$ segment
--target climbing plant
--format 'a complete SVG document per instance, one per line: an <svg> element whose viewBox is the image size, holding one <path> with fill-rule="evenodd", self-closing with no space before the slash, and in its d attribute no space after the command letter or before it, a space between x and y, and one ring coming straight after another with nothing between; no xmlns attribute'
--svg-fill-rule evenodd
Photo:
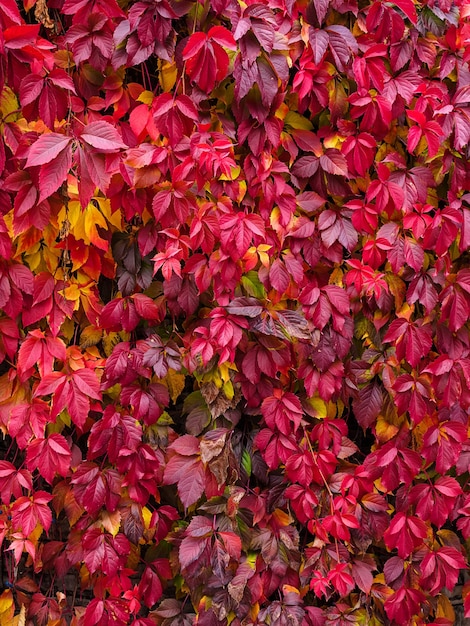
<svg viewBox="0 0 470 626"><path fill-rule="evenodd" d="M1 0L0 7L0 537L2 547L0 623L15 626L154 626L318 626L455 623L453 593L463 598L465 614L470 617L470 588L465 583L470 533L469 440L470 382L470 10L466 0L213 0Z"/></svg>

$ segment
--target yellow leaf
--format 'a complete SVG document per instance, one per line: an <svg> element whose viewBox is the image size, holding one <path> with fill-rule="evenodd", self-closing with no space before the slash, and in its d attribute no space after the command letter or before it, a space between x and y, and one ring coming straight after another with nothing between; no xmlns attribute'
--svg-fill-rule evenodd
<svg viewBox="0 0 470 626"><path fill-rule="evenodd" d="M455 613L452 605L448 597L442 594L438 598L436 613L436 618L444 618L448 619L451 623L455 623Z"/></svg>
<svg viewBox="0 0 470 626"><path fill-rule="evenodd" d="M80 296L81 294L79 286L74 282L64 289L63 293L66 300L74 302L74 310L78 310L80 303Z"/></svg>
<svg viewBox="0 0 470 626"><path fill-rule="evenodd" d="M223 384L222 389L223 392L228 400L232 400L234 396L234 389L232 384L231 381L228 381Z"/></svg>
<svg viewBox="0 0 470 626"><path fill-rule="evenodd" d="M385 279L395 300L395 307L396 311L401 309L405 298L406 290L406 286L403 280L399 277L391 272L386 272Z"/></svg>
<svg viewBox="0 0 470 626"><path fill-rule="evenodd" d="M122 341L128 341L129 338L129 334L122 331L120 332L104 332L103 335L102 340L104 351L106 356L109 356L112 352L115 346Z"/></svg>
<svg viewBox="0 0 470 626"><path fill-rule="evenodd" d="M112 212L110 199L101 197L97 197L93 200L98 203L100 209L106 220L118 230L123 230L123 225L122 214L120 210Z"/></svg>
<svg viewBox="0 0 470 626"><path fill-rule="evenodd" d="M14 605L13 596L11 590L7 589L0 596L0 625L5 625L6 626L11 623L13 617L14 611Z"/></svg>
<svg viewBox="0 0 470 626"><path fill-rule="evenodd" d="M83 226L84 224L85 237L80 237L87 243L91 243L102 250L107 251L109 247L109 243L100 237L97 228L99 226L107 231L108 226L107 222L103 215L95 205L93 201L91 201L84 211L84 217Z"/></svg>
<svg viewBox="0 0 470 626"><path fill-rule="evenodd" d="M381 415L377 419L375 427L376 431L376 435L380 442L384 443L391 440L398 432L399 428L395 425L386 421Z"/></svg>
<svg viewBox="0 0 470 626"><path fill-rule="evenodd" d="M152 516L152 512L146 507L142 507L142 517L144 522L144 526L147 531L150 527L151 520Z"/></svg>
<svg viewBox="0 0 470 626"><path fill-rule="evenodd" d="M250 611L249 615L252 620L256 620L260 610L260 607L258 602L255 602L257 603L251 605Z"/></svg>
<svg viewBox="0 0 470 626"><path fill-rule="evenodd" d="M42 534L44 529L40 523L38 523L33 531L28 535L28 539L36 546Z"/></svg>
<svg viewBox="0 0 470 626"><path fill-rule="evenodd" d="M292 129L309 130L313 130L313 126L310 120L305 117L294 111L290 110L285 117L284 121L285 125L291 127Z"/></svg>
<svg viewBox="0 0 470 626"><path fill-rule="evenodd" d="M172 401L174 404L182 392L184 388L185 384L185 375L172 369L169 369L168 374L161 380L167 387Z"/></svg>
<svg viewBox="0 0 470 626"><path fill-rule="evenodd" d="M15 94L8 86L4 86L2 91L0 95L0 111L2 119L11 122L16 121L19 116L19 104L17 98Z"/></svg>
<svg viewBox="0 0 470 626"><path fill-rule="evenodd" d="M12 397L13 383L10 377L8 372L0 377L0 403L4 402Z"/></svg>
<svg viewBox="0 0 470 626"><path fill-rule="evenodd" d="M231 180L229 181L233 181L235 180L239 177L241 172L241 169L238 165L237 167L233 167L230 171L230 175L222 174L219 176L219 180L226 181Z"/></svg>
<svg viewBox="0 0 470 626"><path fill-rule="evenodd" d="M172 90L176 82L177 76L177 66L175 62L171 62L159 60L159 81L163 91L168 92ZM151 102L147 104L151 104Z"/></svg>
<svg viewBox="0 0 470 626"><path fill-rule="evenodd" d="M339 134L332 134L325 138L325 139L323 143L324 147L327 148L335 148L341 150L341 146L344 141L345 138L340 136Z"/></svg>
<svg viewBox="0 0 470 626"><path fill-rule="evenodd" d="M443 546L451 547L455 547L460 545L460 540L456 534L456 533L450 530L446 529L442 529L436 532L437 537Z"/></svg>
<svg viewBox="0 0 470 626"><path fill-rule="evenodd" d="M282 588L283 593L294 593L300 596L300 591L296 587L286 584L284 584Z"/></svg>
<svg viewBox="0 0 470 626"><path fill-rule="evenodd" d="M66 408L57 416L55 423L49 423L47 427L49 429L51 429L51 432L61 432L65 426L70 427L71 425L71 418Z"/></svg>
<svg viewBox="0 0 470 626"><path fill-rule="evenodd" d="M154 97L154 95L152 91L151 91L146 90L141 93L137 99L137 101L150 105L152 104Z"/></svg>
<svg viewBox="0 0 470 626"><path fill-rule="evenodd" d="M238 371L236 365L232 363L226 362L224 362L224 363L218 366L222 380L225 382L229 382L231 379L230 371Z"/></svg>
<svg viewBox="0 0 470 626"><path fill-rule="evenodd" d="M322 419L328 416L327 404L320 397L314 397L307 400L308 404L312 407L312 412L316 418Z"/></svg>
<svg viewBox="0 0 470 626"><path fill-rule="evenodd" d="M342 287L343 285L343 280L344 272L340 267L336 267L332 272L328 281L330 285L336 285Z"/></svg>
<svg viewBox="0 0 470 626"><path fill-rule="evenodd" d="M82 330L80 336L80 348L84 349L98 344L102 337L103 333L102 329L89 325Z"/></svg>
<svg viewBox="0 0 470 626"><path fill-rule="evenodd" d="M140 551L140 547L133 544L131 544L131 549L130 553L127 558L126 568L127 567L136 571L139 565L140 565L142 560Z"/></svg>
<svg viewBox="0 0 470 626"><path fill-rule="evenodd" d="M26 607L24 604L21 606L20 613L16 616L15 616L11 622L11 626L25 626L26 622ZM0 621L0 625L4 623ZM50 622L48 622L48 626L49 626Z"/></svg>
<svg viewBox="0 0 470 626"><path fill-rule="evenodd" d="M41 247L39 243L38 243L25 254L25 259L30 269L34 273L39 273L42 269L40 266L43 261L43 257L41 253Z"/></svg>
<svg viewBox="0 0 470 626"><path fill-rule="evenodd" d="M118 509L117 511L111 512L102 509L100 516L100 520L104 529L110 533L114 538L119 531L121 520L121 515Z"/></svg>
<svg viewBox="0 0 470 626"><path fill-rule="evenodd" d="M121 386L120 384L116 384L111 387L107 388L105 392L107 396L111 398L112 400L117 401L120 395L121 391Z"/></svg>
<svg viewBox="0 0 470 626"><path fill-rule="evenodd" d="M277 524L282 527L287 526L292 522L292 519L290 515L284 511L280 509L275 509L275 510L272 515L275 519Z"/></svg>
<svg viewBox="0 0 470 626"><path fill-rule="evenodd" d="M333 80L328 83L329 89L329 109L335 113L335 115L338 115L342 117L346 115L349 107L348 99L348 95L344 88L343 82L337 80ZM339 147L339 143L334 147Z"/></svg>
<svg viewBox="0 0 470 626"><path fill-rule="evenodd" d="M75 200L70 200L67 208L63 206L59 212L58 220L60 224L64 224L69 223L69 229L76 239L82 239L86 245L92 244L101 249L107 251L109 247L109 243L100 237L97 229L97 225L106 230L108 227L107 221L93 200L92 200L83 211L79 202Z"/></svg>

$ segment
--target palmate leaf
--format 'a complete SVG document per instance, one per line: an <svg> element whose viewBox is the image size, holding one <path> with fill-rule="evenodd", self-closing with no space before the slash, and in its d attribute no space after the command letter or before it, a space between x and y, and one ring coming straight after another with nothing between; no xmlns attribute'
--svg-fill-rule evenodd
<svg viewBox="0 0 470 626"><path fill-rule="evenodd" d="M49 163L57 158L71 143L71 138L67 136L56 133L49 133L40 136L36 142L30 148L26 162L26 167L42 165Z"/></svg>
<svg viewBox="0 0 470 626"><path fill-rule="evenodd" d="M200 32L193 33L190 37L183 51L183 58L186 62L186 70L193 81L197 84L200 89L206 93L210 93L216 84L226 77L229 65L229 58L227 53L223 48L236 49L235 41L231 32L222 26L213 26L207 34Z"/></svg>
<svg viewBox="0 0 470 626"><path fill-rule="evenodd" d="M29 470L33 470L37 468L46 481L51 484L55 475L66 476L70 468L71 458L71 451L64 436L56 433L53 433L44 439L38 438L33 440L28 446L26 463Z"/></svg>
<svg viewBox="0 0 470 626"><path fill-rule="evenodd" d="M12 507L13 524L16 529L22 531L25 536L29 536L39 523L45 531L48 532L52 523L52 513L48 504L52 499L52 495L44 491L35 491L31 499L27 497L23 496L17 499Z"/></svg>
<svg viewBox="0 0 470 626"><path fill-rule="evenodd" d="M52 413L52 417L55 417L66 407L75 424L81 429L84 425L90 409L90 399L100 400L101 396L98 379L93 371L85 368L74 371L70 376L62 372L54 371L45 375L38 386L35 391L35 396L45 396L53 394Z"/></svg>

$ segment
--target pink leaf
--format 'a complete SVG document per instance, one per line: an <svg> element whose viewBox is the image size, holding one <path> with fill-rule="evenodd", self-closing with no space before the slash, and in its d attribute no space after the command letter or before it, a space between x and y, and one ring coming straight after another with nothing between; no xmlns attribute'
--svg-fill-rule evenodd
<svg viewBox="0 0 470 626"><path fill-rule="evenodd" d="M61 134L55 133L46 133L48 134L41 135L35 143L31 146L26 163L26 167L42 165L50 162L54 159L70 144L71 138Z"/></svg>

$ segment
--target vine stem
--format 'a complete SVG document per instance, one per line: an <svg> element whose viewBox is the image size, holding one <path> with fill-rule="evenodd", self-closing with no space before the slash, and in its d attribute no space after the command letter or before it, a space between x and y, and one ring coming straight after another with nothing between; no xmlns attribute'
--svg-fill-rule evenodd
<svg viewBox="0 0 470 626"><path fill-rule="evenodd" d="M329 486L321 468L318 463L307 431L304 425L303 427L303 432L310 452L313 460L317 468L322 479L324 485L329 495L330 503L330 512L333 517L334 515L333 494ZM336 555L337 555L338 563L340 563L340 559L338 539L335 537L333 537L335 545Z"/></svg>

